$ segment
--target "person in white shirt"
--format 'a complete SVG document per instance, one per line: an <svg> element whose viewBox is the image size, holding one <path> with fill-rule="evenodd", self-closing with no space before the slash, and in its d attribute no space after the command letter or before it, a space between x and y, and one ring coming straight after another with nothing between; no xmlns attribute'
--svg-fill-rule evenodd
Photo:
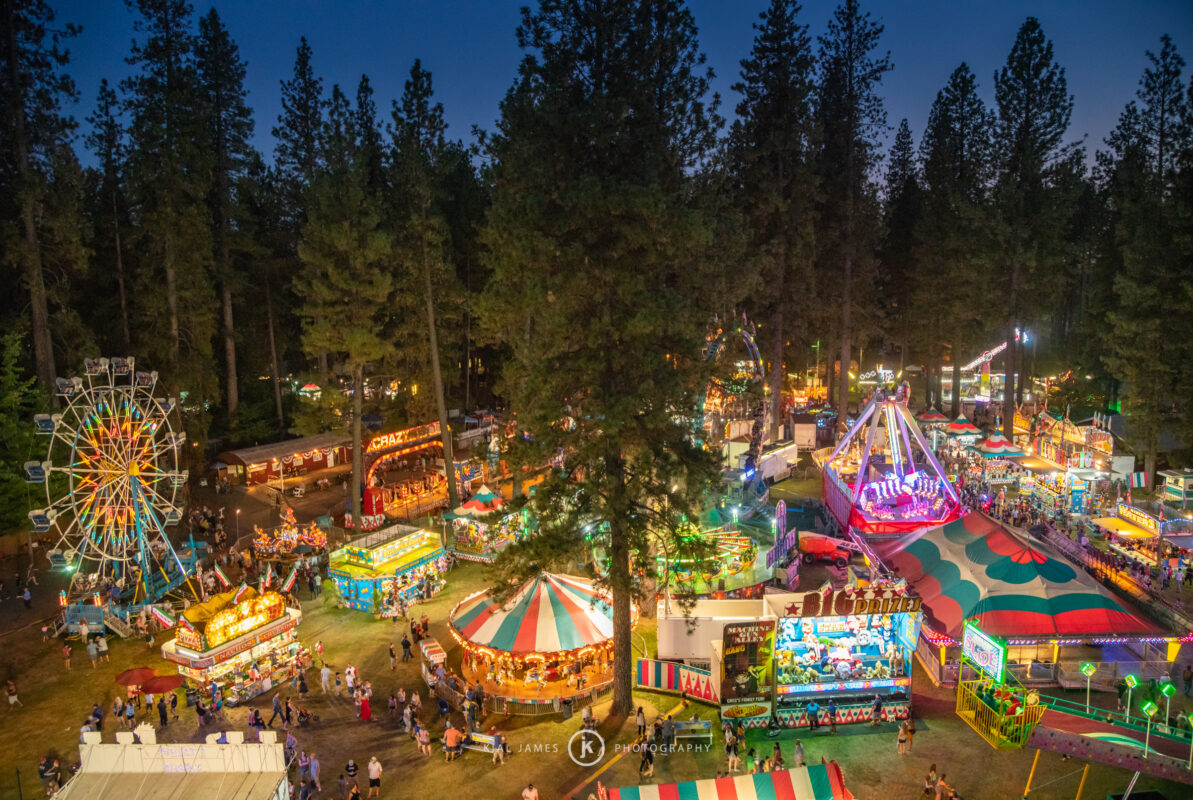
<svg viewBox="0 0 1193 800"><path fill-rule="evenodd" d="M522 800L539 800L539 793L531 782L523 791L522 794Z"/></svg>
<svg viewBox="0 0 1193 800"><path fill-rule="evenodd" d="M383 770L382 766L374 755L370 760L367 766L369 784L368 797L380 796L380 781Z"/></svg>

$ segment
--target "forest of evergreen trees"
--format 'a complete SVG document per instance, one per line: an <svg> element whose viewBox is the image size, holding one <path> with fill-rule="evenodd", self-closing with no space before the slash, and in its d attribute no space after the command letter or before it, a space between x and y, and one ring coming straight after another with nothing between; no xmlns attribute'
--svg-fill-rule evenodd
<svg viewBox="0 0 1193 800"><path fill-rule="evenodd" d="M814 342L829 363L867 357L926 366L930 401L939 403L940 363L958 361L1029 328L1037 343L1007 350L1008 373L1065 376L1073 405L1129 413L1131 441L1153 471L1162 435L1190 431L1193 333L1193 88L1176 44L1159 31L1134 98L1124 97L1118 125L1104 142L1081 142L1068 130L1073 99L1046 32L1028 17L993 76L959 63L936 95L924 132L900 122L889 154L881 81L891 68L880 21L853 0L843 0L824 30L810 31L796 2L773 0L757 22L753 48L742 56L734 113L717 106L694 23L682 2L542 0L524 15L517 38L525 53L494 130L468 141L449 139L430 75L414 57L401 98L376 98L367 75L355 86L324 85L309 42L299 40L277 120L256 119L246 100L244 61L215 8L201 12L185 0L135 0L136 38L126 57L133 73L118 84L103 83L83 124L64 110L77 100L68 48L79 32L45 0L4 0L0 80L5 110L0 131L0 253L10 289L0 301L5 347L5 471L27 459L15 427L51 398L28 389L78 371L85 356L133 354L182 397L191 440L233 446L332 428L375 412L392 424L426 421L447 408L514 407L528 426L556 419L559 405L582 400L611 420L655 399L673 405L692 385L647 376L659 359L695 359L712 314L738 308L756 319L774 390L811 361ZM318 403L298 403L291 380L357 391L325 391ZM253 148L256 125L271 126L272 153ZM831 401L848 402L848 369L840 369ZM622 365L594 355L611 347Z"/></svg>

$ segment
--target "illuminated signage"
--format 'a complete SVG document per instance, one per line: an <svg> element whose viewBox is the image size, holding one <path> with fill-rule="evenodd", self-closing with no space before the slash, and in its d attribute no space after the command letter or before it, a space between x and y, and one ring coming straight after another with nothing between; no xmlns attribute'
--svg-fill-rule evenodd
<svg viewBox="0 0 1193 800"><path fill-rule="evenodd" d="M1116 514L1119 518L1131 523L1155 535L1159 535L1160 529L1160 522L1154 517L1132 506L1122 503L1118 503L1116 510Z"/></svg>
<svg viewBox="0 0 1193 800"><path fill-rule="evenodd" d="M285 610L283 598L277 592L266 592L259 596L244 600L215 614L204 626L202 633L182 625L178 628L176 636L179 645L200 651L211 649L248 633L282 616Z"/></svg>
<svg viewBox="0 0 1193 800"><path fill-rule="evenodd" d="M896 678L871 680L781 685L776 688L776 694L791 694L818 693L832 691L852 691L911 686L911 678L905 676Z"/></svg>
<svg viewBox="0 0 1193 800"><path fill-rule="evenodd" d="M168 660L193 670L202 670L226 661L260 644L271 640L296 627L301 618L294 614L272 622L233 643L202 656L191 655L189 651L184 652L166 647L162 647L162 656Z"/></svg>
<svg viewBox="0 0 1193 800"><path fill-rule="evenodd" d="M388 450L417 440L439 436L441 431L439 421L405 430L376 435L369 443L365 453L376 453L384 450Z"/></svg>
<svg viewBox="0 0 1193 800"><path fill-rule="evenodd" d="M964 626L963 639L963 656L975 667L993 679L998 683L1002 684L1007 658L1007 648L1004 643L980 630L976 625L967 621Z"/></svg>
<svg viewBox="0 0 1193 800"><path fill-rule="evenodd" d="M806 617L839 616L866 614L886 614L918 612L922 604L921 598L905 595L888 589L880 593L857 593L842 591L825 593L817 592L809 592L785 606L785 617Z"/></svg>

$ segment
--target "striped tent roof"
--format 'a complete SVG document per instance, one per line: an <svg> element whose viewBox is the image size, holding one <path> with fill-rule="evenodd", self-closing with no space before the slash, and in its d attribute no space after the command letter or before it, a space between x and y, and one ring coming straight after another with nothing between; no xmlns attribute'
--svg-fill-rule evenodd
<svg viewBox="0 0 1193 800"><path fill-rule="evenodd" d="M935 423L948 422L948 417L934 407L922 413L918 416L918 420L922 423Z"/></svg>
<svg viewBox="0 0 1193 800"><path fill-rule="evenodd" d="M502 497L493 493L486 485L482 485L474 495L451 512L456 518L483 516L499 509L505 505Z"/></svg>
<svg viewBox="0 0 1193 800"><path fill-rule="evenodd" d="M691 781L672 784L631 786L608 790L608 800L852 800L853 795L845 788L840 766L834 761L827 763L765 773L734 775L722 778Z"/></svg>
<svg viewBox="0 0 1193 800"><path fill-rule="evenodd" d="M1004 437L1001 433L996 432L974 446L976 450L987 456L1003 456L1024 455L1023 451L1018 448L1014 443Z"/></svg>
<svg viewBox="0 0 1193 800"><path fill-rule="evenodd" d="M1035 542L982 514L972 513L958 520L904 539L873 543L878 556L922 598L924 611L932 628L960 641L964 620L975 619L983 631L998 636L1017 637L1155 633L1157 628L1131 611L1091 577L1042 544Z"/></svg>
<svg viewBox="0 0 1193 800"><path fill-rule="evenodd" d="M449 623L459 636L474 644L494 650L516 654L552 653L569 651L605 642L611 638L613 630L611 601L590 579L544 573L520 588L504 606L498 606L486 591L463 600L450 614Z"/></svg>
<svg viewBox="0 0 1193 800"><path fill-rule="evenodd" d="M957 435L972 435L981 433L979 428L971 423L964 415L960 415L946 427L946 431L950 434Z"/></svg>

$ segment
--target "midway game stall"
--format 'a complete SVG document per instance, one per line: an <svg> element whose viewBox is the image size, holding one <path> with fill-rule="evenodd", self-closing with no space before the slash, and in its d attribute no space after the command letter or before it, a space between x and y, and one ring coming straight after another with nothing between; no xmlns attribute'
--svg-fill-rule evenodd
<svg viewBox="0 0 1193 800"><path fill-rule="evenodd" d="M1023 456L1024 452L1001 434L996 432L974 445L973 449L981 456L985 482L990 485L1005 485L1015 483L1016 473L1020 471L1020 465L1009 459L1018 456Z"/></svg>
<svg viewBox="0 0 1193 800"><path fill-rule="evenodd" d="M908 533L954 519L959 515L959 498L907 408L907 389L905 384L892 394L879 388L850 430L830 454L822 449L814 457L823 474L822 490L825 503L842 531L854 531L863 535L895 535Z"/></svg>
<svg viewBox="0 0 1193 800"><path fill-rule="evenodd" d="M448 549L459 559L487 563L493 563L501 549L518 540L523 533L523 520L520 513L501 513L506 504L502 497L493 493L487 486L483 485L472 497L452 511L444 514L444 519L450 521L453 537Z"/></svg>
<svg viewBox="0 0 1193 800"><path fill-rule="evenodd" d="M425 425L375 435L364 448L365 487L367 487L366 504L372 502L373 508L365 507L366 514L385 514L391 517L412 518L447 504L447 486L445 473L435 468L436 461L443 458L443 446L440 423L436 421Z"/></svg>
<svg viewBox="0 0 1193 800"><path fill-rule="evenodd" d="M614 654L613 640L612 601L587 578L545 573L523 585L505 604L499 604L486 590L462 600L449 614L449 625L453 636L463 649L462 672L465 681L483 684L485 693L504 702L506 713L551 713L554 702L583 699L604 693L611 686Z"/></svg>
<svg viewBox="0 0 1193 800"><path fill-rule="evenodd" d="M218 461L226 466L231 481L242 483L249 486L267 483L292 477L299 478L314 470L325 470L350 463L352 446L350 437L340 433L329 432L296 439L223 452L218 455Z"/></svg>
<svg viewBox="0 0 1193 800"><path fill-rule="evenodd" d="M243 585L235 591L223 592L185 610L180 617L174 630L175 638L162 645L161 651L164 658L178 665L178 672L186 678L191 689L209 694L213 685L219 689L228 704L235 705L270 690L274 685L287 678L292 664L302 656L303 649L297 638L296 629L302 617L300 609L287 607L281 594L271 591L259 592Z"/></svg>
<svg viewBox="0 0 1193 800"><path fill-rule="evenodd" d="M911 711L911 660L919 633L921 600L895 588L871 588L861 591L850 589L789 595L770 595L766 599L778 621L774 644L776 717L784 727L802 727L810 725L808 707L814 701L819 706L818 719L827 724L830 700L838 707L837 723L871 722L875 696L881 696L883 720L907 719Z"/></svg>
<svg viewBox="0 0 1193 800"><path fill-rule="evenodd" d="M662 785L653 784L606 789L598 783L599 800L853 800L853 796L845 786L842 770L835 760L825 763L766 773L748 774Z"/></svg>
<svg viewBox="0 0 1193 800"><path fill-rule="evenodd" d="M392 616L396 611L398 597L410 602L431 597L442 589L447 562L439 533L404 525L394 525L355 540L330 555L328 575L334 582L345 606L370 613Z"/></svg>
<svg viewBox="0 0 1193 800"><path fill-rule="evenodd" d="M901 540L876 543L874 550L883 564L906 582L910 591L922 598L924 621L916 654L935 683L953 682L961 651L964 623L972 620L987 634L1008 640L1008 669L1020 683L1054 684L1068 662L1111 661L1120 653L1138 663L1138 656L1127 655L1125 647L1103 652L1103 645L1139 643L1145 646L1167 643L1167 661L1175 658L1180 642L1138 615L1092 578L1046 546L1025 537L982 514L976 513Z"/></svg>
<svg viewBox="0 0 1193 800"><path fill-rule="evenodd" d="M1109 533L1109 550L1130 561L1138 561L1149 567L1157 567L1161 554L1157 552L1161 544L1161 535L1165 524L1157 517L1132 505L1120 502L1115 505L1115 516L1096 518L1090 521Z"/></svg>
<svg viewBox="0 0 1193 800"><path fill-rule="evenodd" d="M714 653L713 675L720 674L721 719L741 723L746 727L764 727L769 723L773 710L774 654L776 619L758 619L753 621L731 622L724 625L722 643L719 654Z"/></svg>

